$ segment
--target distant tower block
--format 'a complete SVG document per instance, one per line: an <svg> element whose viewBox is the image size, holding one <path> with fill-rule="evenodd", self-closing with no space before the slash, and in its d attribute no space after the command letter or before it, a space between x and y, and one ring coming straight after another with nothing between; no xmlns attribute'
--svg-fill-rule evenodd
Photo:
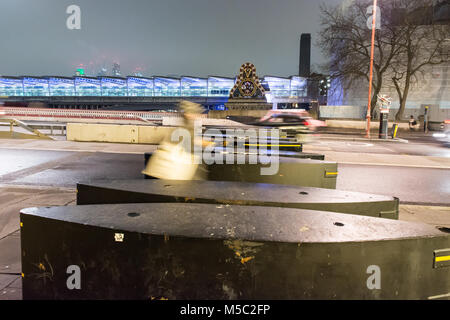
<svg viewBox="0 0 450 320"><path fill-rule="evenodd" d="M300 40L300 47L299 68L299 76L304 77L309 77L310 75L310 71L311 49L311 34L302 34Z"/></svg>
<svg viewBox="0 0 450 320"><path fill-rule="evenodd" d="M120 77L121 75L120 69L120 65L118 63L114 63L113 65L112 72L112 76Z"/></svg>
<svg viewBox="0 0 450 320"><path fill-rule="evenodd" d="M107 69L103 67L102 67L100 71L98 72L97 76L101 77L102 76L107 76Z"/></svg>

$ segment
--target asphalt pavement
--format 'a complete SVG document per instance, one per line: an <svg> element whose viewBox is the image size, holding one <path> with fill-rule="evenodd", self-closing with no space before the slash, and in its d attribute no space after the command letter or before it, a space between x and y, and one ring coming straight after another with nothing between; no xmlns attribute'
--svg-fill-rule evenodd
<svg viewBox="0 0 450 320"><path fill-rule="evenodd" d="M422 143L369 143L320 139L310 145L305 145L304 151L325 154L325 159L338 162L339 173L337 189L398 196L403 203L450 205L450 150L436 145L422 145ZM125 179L142 178L141 172L144 165L144 152L154 150L155 146L136 146L121 144L76 143L65 141L44 141L23 143L15 148L14 140L0 140L0 185L21 185L75 188L77 182L93 179ZM109 146L108 150L103 150L100 146ZM424 156L423 152L427 152L433 156Z"/></svg>

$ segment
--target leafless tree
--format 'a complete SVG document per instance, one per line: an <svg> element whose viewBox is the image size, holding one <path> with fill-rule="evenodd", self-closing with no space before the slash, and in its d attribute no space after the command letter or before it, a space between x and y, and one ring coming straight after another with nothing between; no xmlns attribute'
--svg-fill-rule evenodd
<svg viewBox="0 0 450 320"><path fill-rule="evenodd" d="M444 48L449 37L449 25L436 25L432 23L432 0L390 0L388 1L379 1L381 16L380 28L376 30L375 41L374 59L373 94L371 100L371 111L375 110L377 96L386 84L394 85L399 96L400 108L396 115L396 119L400 120L403 115L411 84L419 80L418 76L425 71L427 66L441 64L449 61L448 48ZM372 5L372 0L354 0L345 7L321 5L321 29L318 43L325 55L329 57L329 64L323 67L328 69L332 78L339 80L346 91L358 82L363 81L369 82L371 31L367 24L368 17L367 8Z"/></svg>
<svg viewBox="0 0 450 320"><path fill-rule="evenodd" d="M403 117L408 95L410 92L412 84L422 80L424 73L432 66L450 62L448 37L450 36L450 26L447 24L438 24L433 21L433 8L431 0L397 0L396 3L398 15L396 26L398 35L400 35L398 44L400 48L399 52L393 60L391 64L392 73L392 80L398 95L400 106L395 118L400 121Z"/></svg>
<svg viewBox="0 0 450 320"><path fill-rule="evenodd" d="M374 3L370 0L357 0L345 8L341 6L331 6L321 5L321 29L318 44L329 59L329 64L322 67L329 71L331 78L339 80L345 91L357 83L361 81L369 82L369 74L371 50L371 31L367 22L370 18L367 12L368 7ZM377 96L380 92L390 66L391 61L397 56L400 50L398 43L398 34L392 24L391 7L391 2L386 1L380 4L382 15L380 27L377 31L375 36L373 80L372 79L373 92L371 104L372 115L376 105Z"/></svg>

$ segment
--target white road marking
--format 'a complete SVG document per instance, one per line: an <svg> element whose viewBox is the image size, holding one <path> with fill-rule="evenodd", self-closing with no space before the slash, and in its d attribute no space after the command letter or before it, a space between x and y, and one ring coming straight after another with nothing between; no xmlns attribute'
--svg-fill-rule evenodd
<svg viewBox="0 0 450 320"><path fill-rule="evenodd" d="M330 146L328 145L336 146L336 144L339 144L349 146L368 147L374 146L375 145L371 143L361 142L356 142L338 141L328 141L330 142L323 141L319 141L311 144L312 145L323 145Z"/></svg>

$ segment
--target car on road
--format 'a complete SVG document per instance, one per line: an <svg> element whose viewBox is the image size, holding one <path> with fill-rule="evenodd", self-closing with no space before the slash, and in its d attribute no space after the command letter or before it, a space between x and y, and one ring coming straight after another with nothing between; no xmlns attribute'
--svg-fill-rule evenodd
<svg viewBox="0 0 450 320"><path fill-rule="evenodd" d="M441 131L434 133L433 132L433 137L437 140L443 143L443 145L450 147L450 120L445 120L441 125Z"/></svg>
<svg viewBox="0 0 450 320"><path fill-rule="evenodd" d="M318 127L326 126L325 122L313 119L307 111L303 110L270 110L261 118L237 117L229 116L228 119L244 123L248 125L269 128L275 128L280 130L288 136L290 137L294 137L300 142L309 142L313 140L314 134Z"/></svg>

